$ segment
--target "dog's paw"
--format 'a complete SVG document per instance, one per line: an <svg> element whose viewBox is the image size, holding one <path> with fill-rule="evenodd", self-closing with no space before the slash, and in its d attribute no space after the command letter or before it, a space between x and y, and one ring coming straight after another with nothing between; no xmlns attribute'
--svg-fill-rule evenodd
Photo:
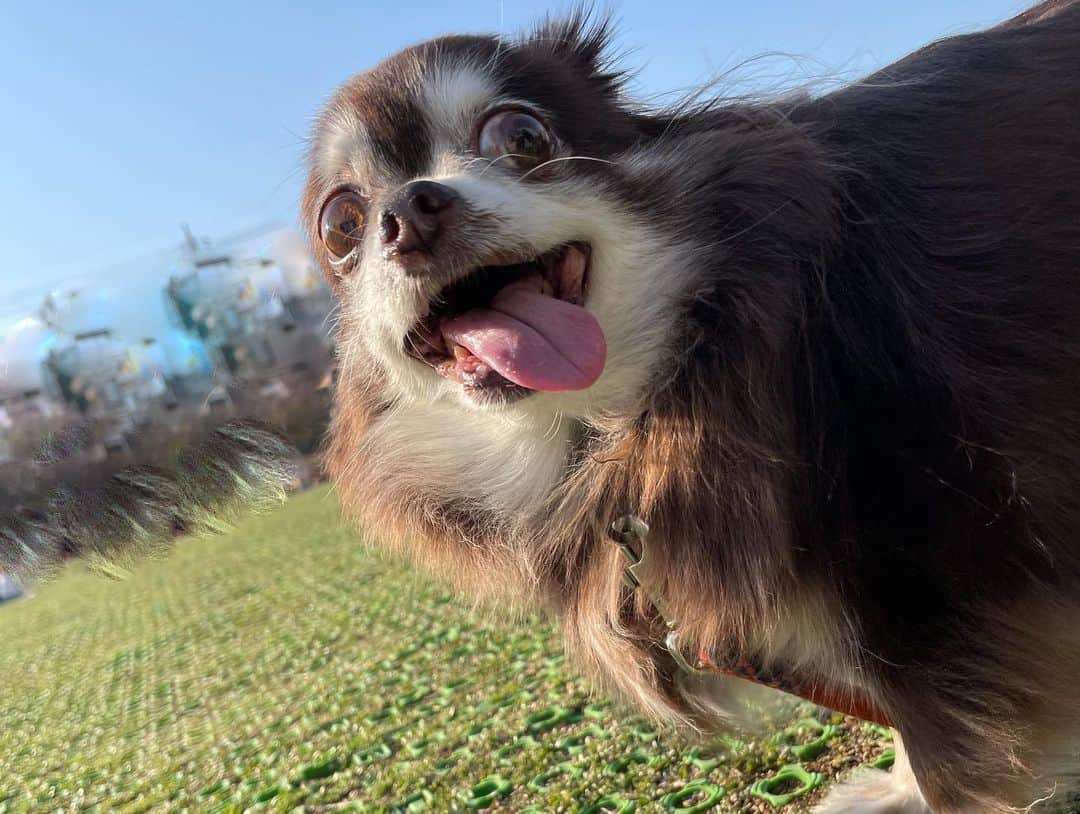
<svg viewBox="0 0 1080 814"><path fill-rule="evenodd" d="M857 773L847 781L834 788L814 811L814 814L933 814L914 782L903 774L896 774L875 769L866 769Z"/></svg>

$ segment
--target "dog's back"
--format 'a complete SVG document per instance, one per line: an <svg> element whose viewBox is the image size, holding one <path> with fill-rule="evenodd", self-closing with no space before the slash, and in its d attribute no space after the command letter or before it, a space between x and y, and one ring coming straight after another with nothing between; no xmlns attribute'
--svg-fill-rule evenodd
<svg viewBox="0 0 1080 814"><path fill-rule="evenodd" d="M843 188L842 258L822 282L823 362L833 389L824 407L835 456L821 462L844 486L829 501L835 508L833 533L859 536L844 578L862 610L864 646L887 666L881 671L927 797L943 810L1001 811L1006 799L1027 801L1077 773L1070 742L1080 693L1072 685L1080 659L1080 434L1080 4L1051 1L984 33L941 40L858 84L803 107L795 114L826 146ZM947 786L927 787L945 762L956 768Z"/></svg>

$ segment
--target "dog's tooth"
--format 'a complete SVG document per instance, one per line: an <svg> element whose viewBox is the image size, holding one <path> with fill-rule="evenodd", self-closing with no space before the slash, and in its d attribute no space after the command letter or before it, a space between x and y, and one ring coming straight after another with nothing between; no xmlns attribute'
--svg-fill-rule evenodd
<svg viewBox="0 0 1080 814"><path fill-rule="evenodd" d="M583 251L579 248L575 246L569 246L566 252L563 266L564 272L568 272L576 275L580 277L584 274L586 263L586 257Z"/></svg>
<svg viewBox="0 0 1080 814"><path fill-rule="evenodd" d="M565 254L561 267L559 283L561 297L566 301L576 303L581 300L585 272L587 264L586 255L577 246L569 246Z"/></svg>

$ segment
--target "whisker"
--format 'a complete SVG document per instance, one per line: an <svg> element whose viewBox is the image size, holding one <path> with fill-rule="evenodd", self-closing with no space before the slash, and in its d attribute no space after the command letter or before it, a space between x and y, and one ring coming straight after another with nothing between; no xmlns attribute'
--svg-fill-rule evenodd
<svg viewBox="0 0 1080 814"><path fill-rule="evenodd" d="M423 355L415 343L412 330L405 335L405 340L415 355L423 360Z"/></svg>
<svg viewBox="0 0 1080 814"><path fill-rule="evenodd" d="M617 162L590 156L580 156L574 155L570 156L558 157L550 159L531 169L523 175L519 177L519 181L524 180L534 173L552 164L560 162L576 160L589 161L617 166Z"/></svg>
<svg viewBox="0 0 1080 814"><path fill-rule="evenodd" d="M528 158L528 156L521 155L519 154L505 153L491 160L489 164L481 171L480 176L482 176L493 166L499 161L505 158Z"/></svg>
<svg viewBox="0 0 1080 814"><path fill-rule="evenodd" d="M548 429L543 436L544 440L549 441L557 437L559 430L560 430L563 418L563 410L557 410L553 416L552 421Z"/></svg>
<svg viewBox="0 0 1080 814"><path fill-rule="evenodd" d="M463 169L466 171L472 168L474 164L485 161L489 161L488 162L490 166L490 160L485 158L481 156L477 156L470 159L465 165Z"/></svg>
<svg viewBox="0 0 1080 814"><path fill-rule="evenodd" d="M320 331L335 330L340 321L341 313L341 307L340 302L335 302L333 306L328 311L320 327Z"/></svg>

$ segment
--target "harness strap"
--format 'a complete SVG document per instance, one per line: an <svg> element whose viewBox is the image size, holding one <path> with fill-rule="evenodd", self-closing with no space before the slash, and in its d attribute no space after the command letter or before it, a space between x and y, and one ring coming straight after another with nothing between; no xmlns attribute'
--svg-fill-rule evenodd
<svg viewBox="0 0 1080 814"><path fill-rule="evenodd" d="M889 716L857 687L826 685L817 683L805 684L786 672L766 669L752 659L733 653L718 659L702 649L693 665L687 661L679 644L675 625L662 598L651 590L647 576L648 566L646 542L649 526L637 516L626 515L617 519L611 526L611 537L628 562L623 573L624 583L632 590L642 590L665 623L668 631L665 641L665 647L683 671L689 673L709 673L738 678L775 689L838 712L888 727L893 726Z"/></svg>

